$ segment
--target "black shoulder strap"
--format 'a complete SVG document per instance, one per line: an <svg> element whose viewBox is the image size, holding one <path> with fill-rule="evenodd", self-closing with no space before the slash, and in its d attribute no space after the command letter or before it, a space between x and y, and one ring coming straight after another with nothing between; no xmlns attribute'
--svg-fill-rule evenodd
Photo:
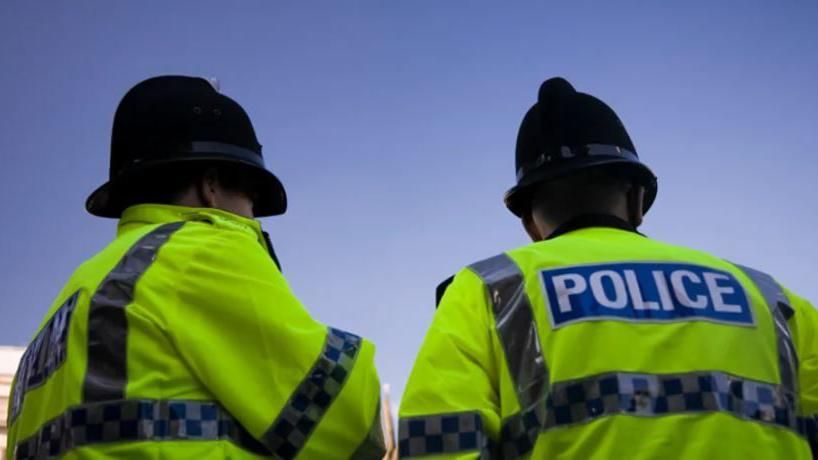
<svg viewBox="0 0 818 460"><path fill-rule="evenodd" d="M454 276L450 276L442 282L436 287L436 291L435 296L436 294L435 308L439 307L441 301L446 290L453 281Z"/></svg>
<svg viewBox="0 0 818 460"><path fill-rule="evenodd" d="M264 231L262 232L267 248L269 254L280 271L283 272L281 265L274 250L274 248L268 233Z"/></svg>

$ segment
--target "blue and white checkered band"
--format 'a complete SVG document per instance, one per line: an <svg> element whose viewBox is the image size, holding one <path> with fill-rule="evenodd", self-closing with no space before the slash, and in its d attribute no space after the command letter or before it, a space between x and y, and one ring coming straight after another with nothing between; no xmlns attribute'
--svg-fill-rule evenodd
<svg viewBox="0 0 818 460"><path fill-rule="evenodd" d="M534 160L527 163L518 168L516 176L519 181L527 174L545 164L555 162L576 158L587 157L603 157L622 158L638 162L639 160L637 154L630 150L615 145L599 144L588 144L579 146L561 146L559 152L546 152L539 155Z"/></svg>
<svg viewBox="0 0 818 460"><path fill-rule="evenodd" d="M257 441L224 409L218 403L205 401L129 400L120 400L85 404L73 407L58 417L48 422L34 435L18 443L14 449L14 458L20 460L38 460L59 458L73 449L94 444L120 442L189 440L207 441L226 440L258 455L269 455L265 447Z"/></svg>
<svg viewBox="0 0 818 460"><path fill-rule="evenodd" d="M768 275L740 266L762 291L775 320L781 384L759 382L720 372L694 372L675 375L615 372L549 385L547 368L540 349L530 303L524 289L524 276L511 258L502 254L470 266L486 285L495 318L497 330L522 410L502 422L499 444L489 450L507 458L518 458L531 452L540 433L557 427L588 422L601 417L623 414L642 416L659 416L682 413L727 413L747 421L782 427L806 436L818 445L818 423L816 417L799 418L797 402L797 358L786 318L792 311L782 290ZM540 273L551 309L552 324L556 327L572 322L600 318L636 321L706 320L753 328L756 323L745 290L730 273L686 264L662 264L622 263L548 270ZM430 423L440 424L440 419L458 414L416 416L401 422L401 453L426 456L429 451L447 453L464 451L464 444L475 450L471 444L455 442L451 434L444 443L439 432L428 428Z"/></svg>
<svg viewBox="0 0 818 460"><path fill-rule="evenodd" d="M807 436L807 423L797 415L792 396L783 386L746 379L720 372L695 372L680 374L650 374L617 372L602 374L582 379L554 383L545 406L517 414L503 422L501 448L504 458L515 458L531 451L539 433L518 428L542 426L546 431L554 428L585 423L604 417L622 414L651 417L687 413L726 413L744 420L781 427Z"/></svg>
<svg viewBox="0 0 818 460"><path fill-rule="evenodd" d="M618 415L653 417L678 414L702 413L725 413L747 421L785 428L804 436L818 436L815 431L818 424L812 419L801 419L797 415L792 396L783 386L743 378L720 372L695 372L679 374L657 374L613 372L570 381L557 382L551 386L547 400L543 405L526 410L504 420L499 447L490 448L491 442L482 431L478 413L451 414L409 418L401 421L400 443L401 455L412 456L453 453L486 449L500 453L500 458L518 458L527 454L533 449L539 435L551 429L590 422L600 418ZM448 430L441 428L444 420L459 417L467 422L459 425L450 421ZM482 440L476 446L474 439Z"/></svg>
<svg viewBox="0 0 818 460"><path fill-rule="evenodd" d="M553 385L550 396L545 427L549 428L585 422L601 417L619 414L647 416L657 416L677 413L708 412L725 412L740 418L798 431L798 423L791 396L782 386L747 379L720 372L695 372L680 374L648 374L619 372L598 375L574 381L560 382Z"/></svg>
<svg viewBox="0 0 818 460"><path fill-rule="evenodd" d="M10 407L10 421L14 421L21 411L25 394L29 391L44 384L47 379L60 367L67 357L67 335L72 314L76 306L80 292L78 291L72 295L59 307L30 344L22 356L16 375L16 382L12 391Z"/></svg>
<svg viewBox="0 0 818 460"><path fill-rule="evenodd" d="M277 458L289 459L295 458L307 442L309 437L341 390L343 385L354 366L361 343L361 338L353 334L329 327L324 349L308 374L295 391L277 418L262 438L264 443Z"/></svg>
<svg viewBox="0 0 818 460"><path fill-rule="evenodd" d="M463 412L450 414L402 418L399 423L399 456L403 458L442 454L474 452L480 453L480 458L491 458L490 452L492 448L490 440L483 430L482 420L478 412Z"/></svg>

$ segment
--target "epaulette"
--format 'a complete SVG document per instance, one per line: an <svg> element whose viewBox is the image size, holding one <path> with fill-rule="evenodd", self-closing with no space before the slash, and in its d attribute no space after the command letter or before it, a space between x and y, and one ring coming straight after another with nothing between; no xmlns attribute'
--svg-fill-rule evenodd
<svg viewBox="0 0 818 460"><path fill-rule="evenodd" d="M436 298L435 307L436 309L439 305L445 292L449 285L453 282L454 275L449 277L439 284L436 288Z"/></svg>

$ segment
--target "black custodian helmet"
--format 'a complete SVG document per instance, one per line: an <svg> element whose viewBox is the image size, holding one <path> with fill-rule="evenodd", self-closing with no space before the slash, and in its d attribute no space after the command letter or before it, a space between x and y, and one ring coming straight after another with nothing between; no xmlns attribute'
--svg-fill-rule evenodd
<svg viewBox="0 0 818 460"><path fill-rule="evenodd" d="M590 95L578 92L564 79L557 77L545 81L539 89L538 100L528 111L522 121L517 138L516 153L517 184L505 194L505 203L509 210L521 218L530 208L531 192L540 184L589 168L614 167L645 188L644 213L648 210L654 201L658 190L656 177L648 167L640 162L633 144L624 126L614 111L602 101Z"/></svg>
<svg viewBox="0 0 818 460"><path fill-rule="evenodd" d="M86 200L86 209L95 216L118 218L128 204L123 198L128 185L135 177L149 178L151 173L170 166L179 167L207 162L215 164L223 163L243 166L252 177L255 185L254 215L258 217L283 214L287 206L286 194L283 186L277 177L265 168L260 145L249 117L238 103L218 91L209 81L202 78L182 76L158 76L141 82L128 91L119 104L114 117L110 156L109 181L95 190ZM150 187L149 181L143 186Z"/></svg>

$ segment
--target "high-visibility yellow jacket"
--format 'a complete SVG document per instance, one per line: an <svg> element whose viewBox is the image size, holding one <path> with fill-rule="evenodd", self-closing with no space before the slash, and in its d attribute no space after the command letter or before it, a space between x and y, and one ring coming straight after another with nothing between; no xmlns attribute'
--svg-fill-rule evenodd
<svg viewBox="0 0 818 460"><path fill-rule="evenodd" d="M144 459L304 458L309 459L379 458L383 443L379 414L380 391L374 364L374 345L356 335L325 326L311 318L295 297L270 256L259 223L219 210L157 205L137 205L124 211L115 241L77 269L56 300L23 357L15 379L9 406L8 458L27 459L60 458L73 459L135 458Z"/></svg>
<svg viewBox="0 0 818 460"><path fill-rule="evenodd" d="M446 459L507 458L560 459L811 459L809 439L815 439L815 416L818 412L818 312L806 301L779 287L770 277L701 252L662 243L619 228L599 226L576 230L487 259L460 271L446 291L421 348L400 404L399 448L403 458Z"/></svg>

